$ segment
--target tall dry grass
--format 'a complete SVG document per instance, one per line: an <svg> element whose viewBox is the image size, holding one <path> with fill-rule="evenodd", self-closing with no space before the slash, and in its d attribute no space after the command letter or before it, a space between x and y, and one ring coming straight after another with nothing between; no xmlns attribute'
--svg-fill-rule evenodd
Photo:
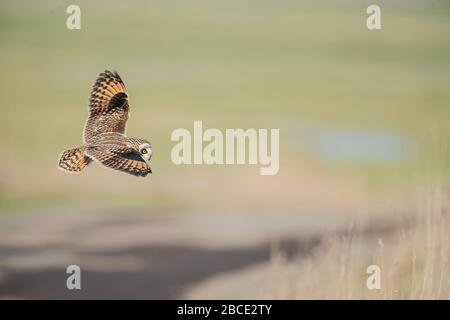
<svg viewBox="0 0 450 320"><path fill-rule="evenodd" d="M358 227L358 223L352 222L344 234L331 235L323 239L322 243L311 251L309 255L301 257L295 261L288 262L275 250L267 271L267 281L261 295L265 298L296 299L450 299L450 238L449 191L440 183L435 182L418 192L416 212L412 215L400 219L401 223L388 227L374 225L364 229ZM381 270L381 289L368 290L366 283L369 274L366 272L369 265L378 265Z"/></svg>

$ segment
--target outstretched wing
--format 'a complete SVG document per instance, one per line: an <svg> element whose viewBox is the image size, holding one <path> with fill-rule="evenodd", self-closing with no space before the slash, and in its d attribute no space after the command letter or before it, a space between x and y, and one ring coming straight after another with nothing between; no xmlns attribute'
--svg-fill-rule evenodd
<svg viewBox="0 0 450 320"><path fill-rule="evenodd" d="M137 152L130 148L117 147L111 146L110 149L95 147L87 148L86 153L88 156L98 161L104 165L113 169L125 172L132 175L145 177L150 173L152 173L151 168L147 164L140 156Z"/></svg>
<svg viewBox="0 0 450 320"><path fill-rule="evenodd" d="M125 132L129 109L128 98L125 86L119 75L114 71L112 72L107 70L100 74L93 86L89 99L89 115L84 130L84 142L92 141L92 138L99 134L107 132L114 132L124 134Z"/></svg>

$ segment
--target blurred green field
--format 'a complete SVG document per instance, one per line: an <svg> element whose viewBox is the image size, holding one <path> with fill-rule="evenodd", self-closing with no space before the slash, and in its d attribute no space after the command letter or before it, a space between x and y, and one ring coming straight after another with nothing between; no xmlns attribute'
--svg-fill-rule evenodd
<svg viewBox="0 0 450 320"><path fill-rule="evenodd" d="M65 27L67 1L1 1L0 22L2 116L0 120L0 152L5 165L0 171L0 204L7 207L18 205L99 199L133 203L149 186L123 177L120 183L142 191L120 198L120 187L103 187L116 182L105 173L88 182L79 177L60 177L55 168L58 155L62 150L81 144L81 133L87 113L87 97L96 75L108 67L119 71L129 90L132 110L128 131L129 135L147 137L155 146L154 169L154 185L143 200L158 205L191 204L192 197L172 193L172 187L180 177L194 180L214 170L221 172L201 181L209 181L205 189L223 181L222 188L239 181L242 169L174 167L170 160L170 132L179 127L191 128L194 120L203 120L205 126L218 128L253 127L281 128L281 170L315 162L317 155L297 148L297 124L314 123L325 126L392 132L406 135L419 144L417 154L428 154L435 133L445 145L449 137L450 105L450 4L446 1L376 1L382 7L382 31L368 31L365 26L366 7L374 1L311 1L134 1L130 2L92 1L76 1L81 8L82 30L72 32ZM345 163L332 168L349 173L364 173L364 177L377 177L407 170L411 164L407 158L402 164L368 163ZM255 175L248 179L256 183L262 178Z"/></svg>

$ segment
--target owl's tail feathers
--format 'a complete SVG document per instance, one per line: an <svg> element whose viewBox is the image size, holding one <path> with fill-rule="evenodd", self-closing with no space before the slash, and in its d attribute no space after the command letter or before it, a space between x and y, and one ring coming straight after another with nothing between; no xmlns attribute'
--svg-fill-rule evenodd
<svg viewBox="0 0 450 320"><path fill-rule="evenodd" d="M79 172L85 168L92 160L87 156L85 154L85 146L67 150L63 152L60 156L58 163L58 168L68 172Z"/></svg>

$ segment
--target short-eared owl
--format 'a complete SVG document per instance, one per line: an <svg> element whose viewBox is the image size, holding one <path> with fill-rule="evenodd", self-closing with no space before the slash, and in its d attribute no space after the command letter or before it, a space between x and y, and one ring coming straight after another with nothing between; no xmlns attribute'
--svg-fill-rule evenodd
<svg viewBox="0 0 450 320"><path fill-rule="evenodd" d="M145 176L152 172L148 164L152 155L152 147L149 141L139 138L130 138L125 135L126 123L128 119L129 107L125 85L116 71L106 71L100 74L93 86L89 99L89 115L84 128L83 139L83 146L65 151L60 155L58 167L69 172L79 172L93 160L95 160L108 167L137 176Z"/></svg>

